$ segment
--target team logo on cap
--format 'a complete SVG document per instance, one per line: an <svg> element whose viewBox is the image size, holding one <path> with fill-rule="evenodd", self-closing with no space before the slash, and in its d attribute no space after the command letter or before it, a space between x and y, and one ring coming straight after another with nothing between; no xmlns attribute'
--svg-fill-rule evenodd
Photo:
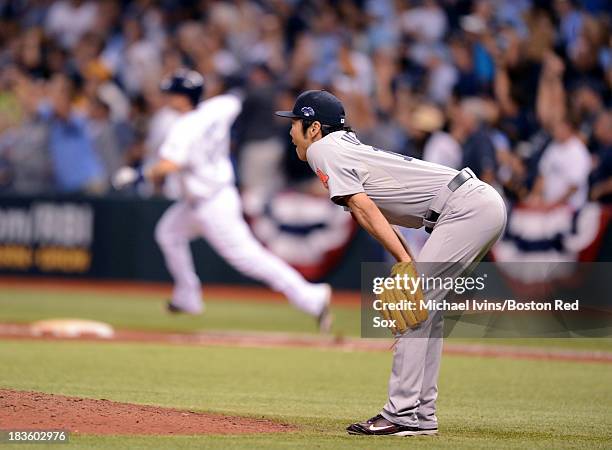
<svg viewBox="0 0 612 450"><path fill-rule="evenodd" d="M315 112L314 112L313 108L309 107L304 107L300 109L302 113L305 117L309 117L314 116Z"/></svg>

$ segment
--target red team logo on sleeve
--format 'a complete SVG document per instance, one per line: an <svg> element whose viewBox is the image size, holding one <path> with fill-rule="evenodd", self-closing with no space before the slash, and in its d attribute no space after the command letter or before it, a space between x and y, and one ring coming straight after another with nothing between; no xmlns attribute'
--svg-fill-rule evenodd
<svg viewBox="0 0 612 450"><path fill-rule="evenodd" d="M322 171L321 169L317 168L316 174L323 184L326 189L329 189L328 184L329 176Z"/></svg>

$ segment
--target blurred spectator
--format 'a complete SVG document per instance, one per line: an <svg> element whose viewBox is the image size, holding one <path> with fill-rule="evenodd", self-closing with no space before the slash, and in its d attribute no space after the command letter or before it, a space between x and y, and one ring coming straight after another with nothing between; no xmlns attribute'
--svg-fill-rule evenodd
<svg viewBox="0 0 612 450"><path fill-rule="evenodd" d="M294 83L302 83L306 81L320 87L326 86L330 84L334 75L334 63L337 57L342 41L337 13L327 2L317 2L321 9L312 16L312 28L310 33L304 33L298 38L292 62Z"/></svg>
<svg viewBox="0 0 612 450"><path fill-rule="evenodd" d="M594 125L594 142L596 146L595 151L600 163L593 172L590 179L592 188L590 195L591 199L597 201L608 204L612 203L612 111L608 110L600 114L597 118Z"/></svg>
<svg viewBox="0 0 612 450"><path fill-rule="evenodd" d="M428 57L425 62L425 66L429 72L430 76L426 79L426 96L432 101L440 105L446 104L449 101L458 78L458 72L448 59L445 50L437 49L428 53Z"/></svg>
<svg viewBox="0 0 612 450"><path fill-rule="evenodd" d="M140 93L147 84L151 84L156 85L161 76L161 55L160 48L155 43L150 40L146 39L142 26L137 18L127 18L123 23L123 40L121 43L121 56L117 63L116 69L122 84L129 95L134 96Z"/></svg>
<svg viewBox="0 0 612 450"><path fill-rule="evenodd" d="M14 67L9 67L4 72L0 72L0 134L5 131L18 126L26 119L26 115L16 92L19 75L19 71Z"/></svg>
<svg viewBox="0 0 612 450"><path fill-rule="evenodd" d="M95 60L88 63L84 68L82 75L83 88L84 94L89 98L98 98L104 102L109 109L110 118L114 121L119 122L124 122L129 118L130 106L129 100L125 94L117 84L111 79L111 74L106 66L99 60Z"/></svg>
<svg viewBox="0 0 612 450"><path fill-rule="evenodd" d="M499 109L499 127L513 143L527 139L533 133L537 126L533 111L535 103L532 93L536 91L540 74L540 61L543 56L534 50L530 54L523 51L525 45L520 39L516 31L511 29L505 29L499 37L503 45L503 49L498 49L495 59L496 63L494 85L494 93Z"/></svg>
<svg viewBox="0 0 612 450"><path fill-rule="evenodd" d="M265 197L282 187L284 180L281 166L285 150L283 141L279 134L279 126L274 118L274 111L278 109L275 100L275 93L278 87L274 80L273 74L266 65L259 65L253 67L249 75L249 88L246 92L242 110L236 121L235 132L239 149L239 163L240 185L242 189L260 197Z"/></svg>
<svg viewBox="0 0 612 450"><path fill-rule="evenodd" d="M480 93L488 93L493 80L494 70L494 62L493 57L495 42L494 37L492 33L494 24L494 5L491 1L485 0L476 0L473 4L473 13L460 19L461 28L465 31L464 39L468 42L470 51L472 55L474 72L479 83L481 89Z"/></svg>
<svg viewBox="0 0 612 450"><path fill-rule="evenodd" d="M286 60L284 57L284 49L285 43L283 31L283 25L280 18L271 14L267 14L262 18L260 36L254 43L250 41L248 43L245 57L246 63L261 64L265 64L276 74L283 73L286 69Z"/></svg>
<svg viewBox="0 0 612 450"><path fill-rule="evenodd" d="M78 42L81 36L91 29L95 23L98 10L96 2L77 0L65 0L52 3L48 11L45 26L49 35L56 38L66 48L73 48Z"/></svg>
<svg viewBox="0 0 612 450"><path fill-rule="evenodd" d="M568 63L566 79L569 88L575 87L576 83L589 83L602 89L603 85L602 81L605 76L605 71L600 58L601 55L600 48L609 44L605 34L609 32L602 23L593 18L585 19L580 33L571 47L567 49Z"/></svg>
<svg viewBox="0 0 612 450"><path fill-rule="evenodd" d="M578 85L571 93L573 100L571 107L571 113L577 122L579 134L583 142L593 144L591 141L593 134L594 123L597 117L603 112L604 108L603 100L596 87L591 84L585 82Z"/></svg>
<svg viewBox="0 0 612 450"><path fill-rule="evenodd" d="M490 184L496 184L496 179L497 165L496 152L491 139L490 133L484 120L485 106L482 100L475 98L469 98L462 101L455 116L453 126L457 126L457 132L464 137L462 144L463 154L462 167L470 167L479 178Z"/></svg>
<svg viewBox="0 0 612 450"><path fill-rule="evenodd" d="M567 103L566 92L564 88L562 79L565 68L563 61L551 51L545 54L543 58L542 72L540 76L536 104L536 111L539 123L542 127L551 132L554 125L558 123L567 117Z"/></svg>
<svg viewBox="0 0 612 450"><path fill-rule="evenodd" d="M48 142L50 154L58 189L63 192L77 192L100 193L106 188L105 179L106 173L94 147L94 143L89 130L88 118L73 110L74 93L74 87L72 83L65 75L57 74L51 80L48 87L48 100L39 104L38 111L39 116L49 127L49 135Z"/></svg>
<svg viewBox="0 0 612 450"><path fill-rule="evenodd" d="M539 163L539 177L535 184L529 200L533 204L537 204L549 206L565 203L569 203L574 209L578 209L587 201L588 179L591 168L591 160L588 150L578 137L575 126L567 116L553 125L553 140L546 148Z"/></svg>
<svg viewBox="0 0 612 450"><path fill-rule="evenodd" d="M367 56L353 48L350 39L345 38L340 45L338 49L336 59L333 63L331 68L334 74L330 81L333 89L338 95L347 94L354 94L366 96L370 96L373 91L374 86L373 81L373 72L370 60Z"/></svg>
<svg viewBox="0 0 612 450"><path fill-rule="evenodd" d="M114 124L111 120L111 109L109 104L99 98L95 98L90 104L88 118L88 129L92 142L93 146L96 151L98 156L104 167L104 171L107 177L107 184L110 180L110 176L123 165L123 158L119 146L118 134Z"/></svg>
<svg viewBox="0 0 612 450"><path fill-rule="evenodd" d="M397 18L393 0L365 0L365 11L369 19L369 24L367 33L368 43L368 48L374 51L384 50L392 48L396 46L399 35L396 23Z"/></svg>
<svg viewBox="0 0 612 450"><path fill-rule="evenodd" d="M24 194L38 194L42 192L54 192L55 182L49 153L47 149L48 129L45 124L34 120L27 120L18 127L2 135L0 139L0 160L4 163L0 170L0 185L9 191Z"/></svg>
<svg viewBox="0 0 612 450"><path fill-rule="evenodd" d="M565 46L569 52L575 45L580 33L583 23L583 15L575 6L571 0L554 0L554 9L560 24L559 25L559 34L558 38L560 44Z"/></svg>
<svg viewBox="0 0 612 450"><path fill-rule="evenodd" d="M454 65L457 71L456 81L454 87L455 94L460 97L476 96L480 91L480 82L475 71L473 57L468 44L459 38L455 38L449 43Z"/></svg>
<svg viewBox="0 0 612 450"><path fill-rule="evenodd" d="M424 105L417 108L413 115L412 119L413 127L427 134L426 141L423 153L423 159L427 161L458 169L462 169L462 150L459 141L460 137L458 127L452 127L449 132L441 130L444 124L444 116L440 110L431 106Z"/></svg>
<svg viewBox="0 0 612 450"><path fill-rule="evenodd" d="M35 99L38 93L38 89L30 83L26 76L15 68L11 67L5 71L0 79L0 188L14 192L32 194L53 191L54 187L54 180L49 153L47 148L48 134L48 129L46 125L36 119L33 113L35 109Z"/></svg>
<svg viewBox="0 0 612 450"><path fill-rule="evenodd" d="M438 4L436 0L424 0L421 6L410 8L401 14L399 21L403 32L419 43L428 44L432 44L442 40L447 31L447 18L445 12Z"/></svg>

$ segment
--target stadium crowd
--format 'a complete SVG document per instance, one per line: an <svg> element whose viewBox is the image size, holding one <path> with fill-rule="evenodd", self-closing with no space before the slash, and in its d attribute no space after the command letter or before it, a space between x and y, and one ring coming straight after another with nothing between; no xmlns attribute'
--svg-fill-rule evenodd
<svg viewBox="0 0 612 450"><path fill-rule="evenodd" d="M243 95L243 110L234 127L234 154L241 187L264 195L289 184L307 190L317 189L307 166L297 162L288 135L288 123L274 120L274 109L291 109L296 94L306 89L328 89L344 101L350 124L363 142L458 168L469 166L483 179L502 190L508 199L538 205L568 203L578 208L589 199L612 203L612 20L612 3L606 0L310 0L158 1L0 0L0 191L31 194L55 192L103 195L111 191L109 180L119 166L150 164L176 115L164 102L159 82L181 66L195 69L205 76L207 97L232 89Z"/></svg>

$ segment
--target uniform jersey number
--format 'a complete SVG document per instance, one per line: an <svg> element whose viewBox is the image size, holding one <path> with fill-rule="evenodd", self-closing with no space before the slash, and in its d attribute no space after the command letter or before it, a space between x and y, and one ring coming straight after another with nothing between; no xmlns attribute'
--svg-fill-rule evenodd
<svg viewBox="0 0 612 450"><path fill-rule="evenodd" d="M345 132L340 139L350 143L354 145L361 145L361 143L355 135L349 132Z"/></svg>
<svg viewBox="0 0 612 450"><path fill-rule="evenodd" d="M340 139L350 143L354 145L361 145L361 143L355 135L349 132L345 132ZM410 161L414 158L408 156L382 149L372 146L373 151L382 152L404 159L406 161Z"/></svg>
<svg viewBox="0 0 612 450"><path fill-rule="evenodd" d="M409 156L404 155L394 152L382 149L372 146L372 149L375 151L379 152L383 152L397 157L402 159L406 161L411 161L413 158Z"/></svg>

